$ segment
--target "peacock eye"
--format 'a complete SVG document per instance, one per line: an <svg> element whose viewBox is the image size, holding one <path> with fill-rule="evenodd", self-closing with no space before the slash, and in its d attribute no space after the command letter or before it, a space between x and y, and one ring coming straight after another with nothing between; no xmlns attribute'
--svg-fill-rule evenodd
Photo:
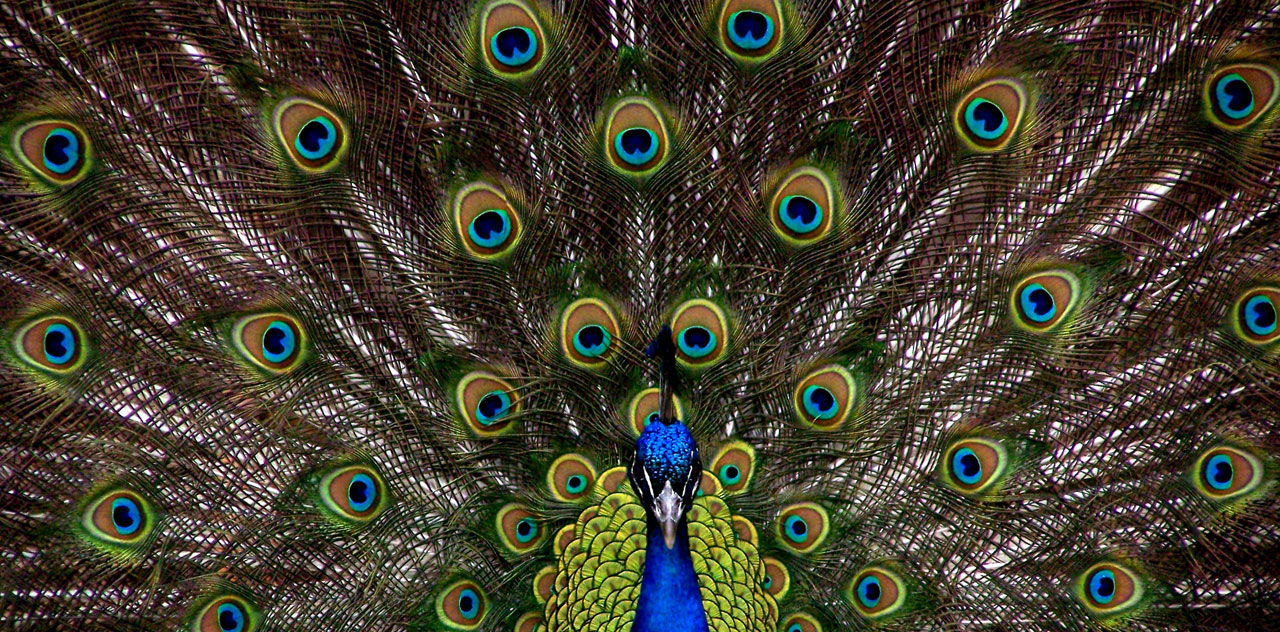
<svg viewBox="0 0 1280 632"><path fill-rule="evenodd" d="M514 632L538 632L545 629L545 620L543 614L539 612L528 612L520 617L517 621L514 627Z"/></svg>
<svg viewBox="0 0 1280 632"><path fill-rule="evenodd" d="M974 438L957 441L950 445L944 453L943 474L945 482L958 491L965 494L977 494L988 489L1002 478L1007 466L1007 453L1000 443L983 439Z"/></svg>
<svg viewBox="0 0 1280 632"><path fill-rule="evenodd" d="M1000 78L987 81L968 92L957 104L954 114L954 124L962 141L970 150L981 153L990 153L1006 148L1015 136L1024 115L1027 99L1025 90L1021 83L1011 79Z"/></svg>
<svg viewBox="0 0 1280 632"><path fill-rule="evenodd" d="M533 9L524 3L511 0L500 0L489 4L481 14L481 40L484 44L484 60L489 69L500 76L512 79L521 79L529 76L539 68L545 58L545 33Z"/></svg>
<svg viewBox="0 0 1280 632"><path fill-rule="evenodd" d="M457 232L463 247L470 255L483 260L500 259L511 252L521 236L521 220L502 189L481 181L477 181L461 186L453 198L453 215Z"/></svg>
<svg viewBox="0 0 1280 632"><path fill-rule="evenodd" d="M1204 87L1204 98L1210 121L1222 129L1234 131L1248 127L1271 109L1277 98L1277 86L1280 82L1280 77L1274 69L1260 64L1233 64L1219 69L1210 76Z"/></svg>
<svg viewBox="0 0 1280 632"><path fill-rule="evenodd" d="M754 467L754 449L747 443L740 441L734 441L723 446L713 460L712 471L714 471L725 492L734 493L745 490L749 484Z"/></svg>
<svg viewBox="0 0 1280 632"><path fill-rule="evenodd" d="M790 583L790 578L789 571L778 559L767 557L762 559L765 569L765 579L763 583L764 588L778 600L782 600L789 591Z"/></svg>
<svg viewBox="0 0 1280 632"><path fill-rule="evenodd" d="M1053 331L1066 322L1076 306L1080 292L1080 284L1078 279L1073 273L1063 270L1052 270L1031 275L1024 278L1016 284L1011 301L1015 323L1022 329L1035 333L1043 333Z"/></svg>
<svg viewBox="0 0 1280 632"><path fill-rule="evenodd" d="M645 427L659 420L660 392L655 387L641 391L633 397L628 407L632 430L637 437L643 433ZM677 418L684 419L684 410L679 397L673 395L673 402Z"/></svg>
<svg viewBox="0 0 1280 632"><path fill-rule="evenodd" d="M533 584L533 592L540 606L545 605L555 591L556 578L558 571L556 564L552 563L543 567L534 575ZM569 539L573 539L573 526L568 526L567 530L569 533ZM558 548L557 551L562 550Z"/></svg>
<svg viewBox="0 0 1280 632"><path fill-rule="evenodd" d="M385 483L373 468L362 465L354 465L336 469L321 477L320 490L322 503L331 515L350 524L359 525L370 522L384 510L389 501Z"/></svg>
<svg viewBox="0 0 1280 632"><path fill-rule="evenodd" d="M797 553L808 553L814 551L825 539L828 533L830 524L826 509L816 504L807 502L790 505L783 509L776 523L778 541L785 547Z"/></svg>
<svg viewBox="0 0 1280 632"><path fill-rule="evenodd" d="M606 135L605 155L613 167L628 175L646 176L662 165L668 155L669 141L667 128L662 114L652 102L642 97L632 97L618 101L610 111L605 125Z"/></svg>
<svg viewBox="0 0 1280 632"><path fill-rule="evenodd" d="M613 310L608 304L600 300L591 298L583 298L573 302L563 312L560 324L561 350L573 364L589 368L600 367L612 357L613 343L619 333L619 326Z"/></svg>
<svg viewBox="0 0 1280 632"><path fill-rule="evenodd" d="M545 533L540 523L528 508L520 504L510 503L501 508L496 516L495 524L499 538L504 546L513 553L521 554L533 550L543 541Z"/></svg>
<svg viewBox="0 0 1280 632"><path fill-rule="evenodd" d="M211 600L200 612L193 622L192 628L194 632L250 632L256 628L257 624L256 612L250 604L237 596L225 595Z"/></svg>
<svg viewBox="0 0 1280 632"><path fill-rule="evenodd" d="M784 241L795 246L802 246L814 242L828 234L834 222L834 190L830 176L813 167L801 167L787 174L771 196L769 204L771 222L774 230Z"/></svg>
<svg viewBox="0 0 1280 632"><path fill-rule="evenodd" d="M1102 562L1091 567L1080 576L1077 587L1077 597L1093 616L1110 617L1135 607L1140 601L1143 593L1142 581L1133 572L1118 563Z"/></svg>
<svg viewBox="0 0 1280 632"><path fill-rule="evenodd" d="M256 367L272 375L282 374L296 368L303 357L306 339L301 326L292 316L280 313L252 314L241 319L234 325L232 338L235 348L242 356Z"/></svg>
<svg viewBox="0 0 1280 632"><path fill-rule="evenodd" d="M1258 345L1266 345L1280 340L1280 327L1277 327L1277 306L1280 302L1280 288L1268 287L1258 287L1245 292L1236 303L1233 322L1235 330L1242 339L1251 344Z"/></svg>
<svg viewBox="0 0 1280 632"><path fill-rule="evenodd" d="M1199 456L1195 462L1192 473L1194 483L1199 492L1212 500L1219 501L1237 498L1257 489L1263 480L1264 467L1260 460L1254 455L1230 446L1220 446L1206 451Z"/></svg>
<svg viewBox="0 0 1280 632"><path fill-rule="evenodd" d="M451 629L470 630L478 628L484 619L488 608L487 597L478 584L469 580L459 580L445 588L436 600L436 609L439 619Z"/></svg>
<svg viewBox="0 0 1280 632"><path fill-rule="evenodd" d="M755 63L765 60L778 50L783 26L781 10L776 0L726 0L719 13L720 46L733 58L744 63Z"/></svg>
<svg viewBox="0 0 1280 632"><path fill-rule="evenodd" d="M465 376L459 383L456 390L457 402L468 428L475 434L482 437L495 436L511 430L513 417L520 411L521 406L519 396L509 383L493 374L482 371L475 371Z"/></svg>
<svg viewBox="0 0 1280 632"><path fill-rule="evenodd" d="M36 369L58 375L66 375L82 367L87 356L84 347L85 336L76 322L61 316L50 316L35 320L19 328L16 332L13 345L16 353L24 362Z"/></svg>
<svg viewBox="0 0 1280 632"><path fill-rule="evenodd" d="M801 421L810 426L818 429L829 430L837 428L847 420L852 411L858 395L857 384L851 373L843 367L836 365L828 365L812 371L799 381L793 395L795 410Z"/></svg>
<svg viewBox="0 0 1280 632"><path fill-rule="evenodd" d="M686 366L697 367L705 366L715 363L723 357L728 344L728 321L722 309L713 302L703 299L693 299L681 304L676 310L672 318L672 329L675 333L677 360Z"/></svg>
<svg viewBox="0 0 1280 632"><path fill-rule="evenodd" d="M816 619L810 615L803 613L793 613L785 618L783 624L779 629L788 632L822 632L823 629Z"/></svg>
<svg viewBox="0 0 1280 632"><path fill-rule="evenodd" d="M138 494L128 489L115 489L99 496L86 507L82 520L82 525L90 536L101 543L111 545L134 545L140 543L151 533L155 517L150 505Z"/></svg>
<svg viewBox="0 0 1280 632"><path fill-rule="evenodd" d="M69 122L60 120L31 122L16 131L13 142L16 155L23 164L42 179L53 185L69 185L81 179L87 172L86 167L90 153L87 137L79 127Z"/></svg>
<svg viewBox="0 0 1280 632"><path fill-rule="evenodd" d="M574 502L586 496L589 492L596 478L596 472L592 463L580 454L570 453L558 457L549 467L546 480L549 490L555 498L564 502Z"/></svg>
<svg viewBox="0 0 1280 632"><path fill-rule="evenodd" d="M907 591L900 577L895 573L886 568L875 566L862 569L850 583L851 601L860 614L871 620L882 619L901 609L906 600Z"/></svg>
<svg viewBox="0 0 1280 632"><path fill-rule="evenodd" d="M304 171L314 173L326 171L336 166L347 148L347 135L344 123L337 115L323 105L305 98L293 97L282 101L276 106L273 117L276 132L285 151L296 166Z"/></svg>

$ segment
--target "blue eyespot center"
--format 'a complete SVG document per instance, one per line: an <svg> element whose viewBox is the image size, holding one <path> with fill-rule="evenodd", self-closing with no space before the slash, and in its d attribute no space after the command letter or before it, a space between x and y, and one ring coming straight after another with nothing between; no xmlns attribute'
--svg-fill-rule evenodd
<svg viewBox="0 0 1280 632"><path fill-rule="evenodd" d="M808 385L803 392L802 399L806 413L817 419L828 420L835 417L839 409L838 401L832 392L823 386L815 385Z"/></svg>
<svg viewBox="0 0 1280 632"><path fill-rule="evenodd" d="M582 327L576 333L573 339L575 349L582 355L589 358L595 358L604 354L611 345L611 334L601 326L592 324Z"/></svg>
<svg viewBox="0 0 1280 632"><path fill-rule="evenodd" d="M649 162L656 156L659 148L658 136L650 129L643 127L632 127L624 130L615 136L614 144L616 152L623 161L632 166L639 166Z"/></svg>
<svg viewBox="0 0 1280 632"><path fill-rule="evenodd" d="M1234 476L1234 468L1229 457L1221 453L1210 458L1207 463L1205 475L1206 481L1211 488L1221 491L1226 491L1231 487Z"/></svg>
<svg viewBox="0 0 1280 632"><path fill-rule="evenodd" d="M824 215L822 207L809 197L800 195L787 196L782 200L779 208L781 221L786 228L798 234L804 234L814 231L821 225Z"/></svg>
<svg viewBox="0 0 1280 632"><path fill-rule="evenodd" d="M516 538L518 542L523 544L532 541L538 535L538 527L536 522L530 518L524 518L519 521L516 526Z"/></svg>
<svg viewBox="0 0 1280 632"><path fill-rule="evenodd" d="M798 543L804 542L807 537L809 531L807 523L801 517L793 515L787 518L784 524L784 531L787 537L792 541Z"/></svg>
<svg viewBox="0 0 1280 632"><path fill-rule="evenodd" d="M646 427L650 424L659 422L660 416L658 412L653 412L648 415L645 419L645 425Z"/></svg>
<svg viewBox="0 0 1280 632"><path fill-rule="evenodd" d="M318 116L305 123L299 130L294 141L294 147L303 158L314 161L325 158L333 149L337 140L337 130L332 121L326 116Z"/></svg>
<svg viewBox="0 0 1280 632"><path fill-rule="evenodd" d="M460 591L458 599L458 606L459 612L465 619L474 619L479 615L480 603L479 597L474 590L468 588Z"/></svg>
<svg viewBox="0 0 1280 632"><path fill-rule="evenodd" d="M224 632L241 632L244 628L244 622L245 616L243 610L237 605L233 603L223 603L218 606L217 613L218 622L220 629Z"/></svg>
<svg viewBox="0 0 1280 632"><path fill-rule="evenodd" d="M1089 591L1091 599L1096 602L1103 605L1108 604L1114 599L1115 593L1115 583L1114 572L1110 570L1099 570L1090 577L1089 584Z"/></svg>
<svg viewBox="0 0 1280 632"><path fill-rule="evenodd" d="M775 28L774 21L764 13L752 10L744 10L733 13L729 17L727 23L728 34L731 42L740 49L751 51L757 50L766 46L773 40Z"/></svg>
<svg viewBox="0 0 1280 632"><path fill-rule="evenodd" d="M708 329L698 325L692 325L681 330L678 336L678 346L685 355L695 359L706 357L714 351L716 346L716 335Z"/></svg>
<svg viewBox="0 0 1280 632"><path fill-rule="evenodd" d="M787 628L787 632L803 632L802 626L798 623L793 623ZM768 586L765 587L768 588Z"/></svg>
<svg viewBox="0 0 1280 632"><path fill-rule="evenodd" d="M771 588L773 583L772 576L766 574L764 579L761 585L767 590Z"/></svg>
<svg viewBox="0 0 1280 632"><path fill-rule="evenodd" d="M958 480L967 485L974 485L982 479L982 465L980 460L972 449L966 447L955 451L952 460L952 470Z"/></svg>
<svg viewBox="0 0 1280 632"><path fill-rule="evenodd" d="M347 500L352 510L356 512L365 512L372 506L376 499L377 489L373 479L367 474L359 473L354 475L348 485L347 492Z"/></svg>
<svg viewBox="0 0 1280 632"><path fill-rule="evenodd" d="M584 476L575 474L569 477L566 482L566 488L569 493L576 494L582 492L586 486L586 479Z"/></svg>
<svg viewBox="0 0 1280 632"><path fill-rule="evenodd" d="M1245 118L1253 112L1255 105L1254 95L1247 81L1240 75L1236 73L1230 73L1220 78L1215 85L1215 97L1220 110L1228 117L1234 120Z"/></svg>
<svg viewBox="0 0 1280 632"><path fill-rule="evenodd" d="M42 150L42 162L45 167L56 174L63 175L72 170L80 162L80 143L76 136L68 129L59 127L49 132L43 143Z"/></svg>
<svg viewBox="0 0 1280 632"><path fill-rule="evenodd" d="M719 471L721 481L727 485L733 485L737 483L741 480L741 470L736 465L730 464L726 464L720 468L720 473Z"/></svg>
<svg viewBox="0 0 1280 632"><path fill-rule="evenodd" d="M263 333L262 338L262 345L263 355L266 360L273 363L281 363L289 359L295 352L297 343L295 331L293 327L284 321L276 320L270 323Z"/></svg>
<svg viewBox="0 0 1280 632"><path fill-rule="evenodd" d="M1277 315L1276 308L1272 300L1267 295L1258 295L1249 299L1245 305L1245 324L1249 331L1256 336L1265 336L1274 333L1277 327Z"/></svg>
<svg viewBox="0 0 1280 632"><path fill-rule="evenodd" d="M506 211L501 209L488 209L475 216L468 226L468 235L478 245L485 248L496 248L506 242L511 233L512 225L510 218Z"/></svg>
<svg viewBox="0 0 1280 632"><path fill-rule="evenodd" d="M1032 283L1021 290L1020 300L1022 311L1031 321L1038 323L1044 323L1050 321L1056 314L1057 309L1053 295L1041 283Z"/></svg>
<svg viewBox="0 0 1280 632"><path fill-rule="evenodd" d="M878 578L874 576L867 576L860 581L857 589L859 602L866 608L873 608L877 606L881 600L882 592L881 584Z"/></svg>
<svg viewBox="0 0 1280 632"><path fill-rule="evenodd" d="M501 30L490 39L490 51L496 60L507 66L520 66L526 64L535 57L538 49L538 43L537 38L532 30L526 27L518 26L513 26Z"/></svg>
<svg viewBox="0 0 1280 632"><path fill-rule="evenodd" d="M58 323L50 325L45 329L43 340L43 352L47 361L56 365L62 365L67 363L75 356L76 341L72 330L65 324Z"/></svg>
<svg viewBox="0 0 1280 632"><path fill-rule="evenodd" d="M476 417L481 424L487 426L497 422L504 418L508 414L511 403L511 398L505 391L496 390L488 393L481 398L476 408Z"/></svg>
<svg viewBox="0 0 1280 632"><path fill-rule="evenodd" d="M121 536L129 536L136 532L142 524L141 513L137 503L127 498L117 498L112 501L111 512L113 525Z"/></svg>
<svg viewBox="0 0 1280 632"><path fill-rule="evenodd" d="M1008 120L1005 114L999 106L992 102L979 97L972 100L965 109L965 123L971 133L984 140L994 140L1002 136L1008 127Z"/></svg>

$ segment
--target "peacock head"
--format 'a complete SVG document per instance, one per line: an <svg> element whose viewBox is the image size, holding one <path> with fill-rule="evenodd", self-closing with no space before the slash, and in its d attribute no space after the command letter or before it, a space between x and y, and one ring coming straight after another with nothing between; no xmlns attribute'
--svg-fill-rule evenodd
<svg viewBox="0 0 1280 632"><path fill-rule="evenodd" d="M650 519L661 526L666 547L674 548L679 523L690 508L701 479L702 469L697 444L691 432L674 414L673 393L676 378L674 369L675 349L670 327L665 326L649 348L648 355L659 358L661 364L660 403L659 423L649 423L637 441L635 455L629 469L629 476L632 487L639 496Z"/></svg>

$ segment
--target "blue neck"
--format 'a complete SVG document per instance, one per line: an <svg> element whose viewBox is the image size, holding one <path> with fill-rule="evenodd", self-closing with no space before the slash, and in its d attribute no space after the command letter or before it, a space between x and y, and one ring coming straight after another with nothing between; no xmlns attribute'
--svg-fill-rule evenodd
<svg viewBox="0 0 1280 632"><path fill-rule="evenodd" d="M683 518L679 524L675 546L669 550L665 545L661 528L651 517L648 526L645 562L639 602L631 632L707 632L708 628L702 600L689 549L687 523Z"/></svg>

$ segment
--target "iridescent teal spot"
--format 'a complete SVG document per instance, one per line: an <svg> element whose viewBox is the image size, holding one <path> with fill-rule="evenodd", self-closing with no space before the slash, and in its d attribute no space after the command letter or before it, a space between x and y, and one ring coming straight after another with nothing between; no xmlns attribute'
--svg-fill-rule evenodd
<svg viewBox="0 0 1280 632"><path fill-rule="evenodd" d="M972 449L966 447L955 451L952 457L951 469L958 480L965 485L974 485L982 479L982 465L980 460Z"/></svg>
<svg viewBox="0 0 1280 632"><path fill-rule="evenodd" d="M480 600L475 591L469 588L466 588L460 591L458 599L458 607L460 615L469 620L473 620L478 617L480 610Z"/></svg>
<svg viewBox="0 0 1280 632"><path fill-rule="evenodd" d="M714 333L707 328L697 325L692 325L681 330L677 336L677 340L680 351L689 357L695 359L706 357L715 351L717 339Z"/></svg>
<svg viewBox="0 0 1280 632"><path fill-rule="evenodd" d="M1037 323L1044 323L1049 321L1056 315L1057 309L1053 295L1041 283L1031 283L1021 290L1019 299L1022 312L1031 320Z"/></svg>
<svg viewBox="0 0 1280 632"><path fill-rule="evenodd" d="M787 518L784 524L784 532L788 539L796 543L803 543L807 538L809 531L808 525L801 517L793 515Z"/></svg>
<svg viewBox="0 0 1280 632"><path fill-rule="evenodd" d="M731 486L736 484L741 481L742 473L739 467L732 464L726 464L719 469L719 477L722 483L727 486Z"/></svg>
<svg viewBox="0 0 1280 632"><path fill-rule="evenodd" d="M219 605L217 609L217 618L220 629L224 632L243 632L245 625L245 614L241 607L234 603L227 602Z"/></svg>
<svg viewBox="0 0 1280 632"><path fill-rule="evenodd" d="M727 21L727 30L731 42L740 49L751 51L760 49L768 45L773 40L775 29L774 21L770 17L763 13L751 10L743 10L731 14Z"/></svg>
<svg viewBox="0 0 1280 632"><path fill-rule="evenodd" d="M510 236L512 229L512 223L507 212L501 209L488 209L476 215L469 224L467 229L468 235L474 243L483 248L496 248L502 245Z"/></svg>
<svg viewBox="0 0 1280 632"><path fill-rule="evenodd" d="M862 606L868 609L873 609L880 603L882 596L882 587L879 579L873 575L868 575L859 582L857 589L857 597Z"/></svg>
<svg viewBox="0 0 1280 632"><path fill-rule="evenodd" d="M989 100L979 97L973 99L965 109L965 123L968 129L976 136L985 140L995 140L1005 133L1008 127L1008 120L1002 109L997 105Z"/></svg>
<svg viewBox="0 0 1280 632"><path fill-rule="evenodd" d="M300 156L308 160L314 161L322 159L329 155L334 149L337 139L337 132L333 123L325 116L317 116L306 123L300 128L294 140L294 146Z"/></svg>
<svg viewBox="0 0 1280 632"><path fill-rule="evenodd" d="M494 390L483 396L477 405L475 413L477 419L482 425L487 426L494 424L506 417L512 404L510 396L503 390Z"/></svg>
<svg viewBox="0 0 1280 632"><path fill-rule="evenodd" d="M1245 323L1250 332L1257 336L1264 336L1272 334L1277 329L1277 312L1273 301L1267 295L1258 295L1249 299L1245 305Z"/></svg>
<svg viewBox="0 0 1280 632"><path fill-rule="evenodd" d="M47 327L44 333L43 342L43 353L48 362L55 365L64 365L74 357L76 349L76 340L72 330L66 325L57 323Z"/></svg>
<svg viewBox="0 0 1280 632"><path fill-rule="evenodd" d="M611 334L601 326L592 324L578 329L573 338L574 348L582 355L589 358L595 358L604 354L609 348L611 344Z"/></svg>
<svg viewBox="0 0 1280 632"><path fill-rule="evenodd" d="M1232 485L1234 477L1234 469L1230 457L1221 453L1210 458L1206 465L1206 471L1205 478L1208 485L1214 489L1221 491L1229 490Z"/></svg>
<svg viewBox="0 0 1280 632"><path fill-rule="evenodd" d="M538 39L532 30L526 27L518 26L513 26L501 30L490 38L490 51L497 61L507 66L521 66L533 59L538 49Z"/></svg>
<svg viewBox="0 0 1280 632"><path fill-rule="evenodd" d="M569 477L566 482L566 490L571 494L578 494L585 490L587 485L587 481L585 477L581 475L576 474Z"/></svg>
<svg viewBox="0 0 1280 632"><path fill-rule="evenodd" d="M536 538L538 534L538 525L532 518L524 518L519 521L516 526L516 540L522 544L526 544Z"/></svg>
<svg viewBox="0 0 1280 632"><path fill-rule="evenodd" d="M282 363L295 353L297 343L294 328L286 322L280 320L276 320L271 322L262 334L262 343L263 357L268 361L274 363Z"/></svg>
<svg viewBox="0 0 1280 632"><path fill-rule="evenodd" d="M1095 572L1090 576L1088 584L1090 598L1097 603L1103 605L1108 604L1115 598L1115 579L1113 571L1103 569Z"/></svg>
<svg viewBox="0 0 1280 632"><path fill-rule="evenodd" d="M45 167L54 173L61 175L70 172L80 161L80 143L76 136L69 129L58 127L49 132L43 142L42 149L42 161Z"/></svg>
<svg viewBox="0 0 1280 632"><path fill-rule="evenodd" d="M818 229L822 222L824 215L822 207L815 201L807 196L797 195L783 197L778 209L780 220L786 228L797 234L806 234Z"/></svg>
<svg viewBox="0 0 1280 632"><path fill-rule="evenodd" d="M657 136L653 131L643 127L632 127L619 132L614 139L614 148L619 157L628 164L635 166L639 166L649 162L656 156L659 148L659 141Z"/></svg>
<svg viewBox="0 0 1280 632"><path fill-rule="evenodd" d="M371 477L362 473L354 475L348 485L347 492L348 503L354 512L363 512L368 510L376 500L377 489Z"/></svg>
<svg viewBox="0 0 1280 632"><path fill-rule="evenodd" d="M136 502L127 498L117 498L112 501L111 512L113 526L121 536L128 536L136 532L142 524L141 512Z"/></svg>
<svg viewBox="0 0 1280 632"><path fill-rule="evenodd" d="M1239 73L1230 73L1220 78L1215 84L1215 97L1220 110L1229 118L1237 120L1245 118L1253 112L1255 105L1254 95L1247 81Z"/></svg>
<svg viewBox="0 0 1280 632"><path fill-rule="evenodd" d="M834 394L827 388L816 385L809 385L803 390L802 399L806 413L817 419L826 420L834 418L838 412L839 406Z"/></svg>

